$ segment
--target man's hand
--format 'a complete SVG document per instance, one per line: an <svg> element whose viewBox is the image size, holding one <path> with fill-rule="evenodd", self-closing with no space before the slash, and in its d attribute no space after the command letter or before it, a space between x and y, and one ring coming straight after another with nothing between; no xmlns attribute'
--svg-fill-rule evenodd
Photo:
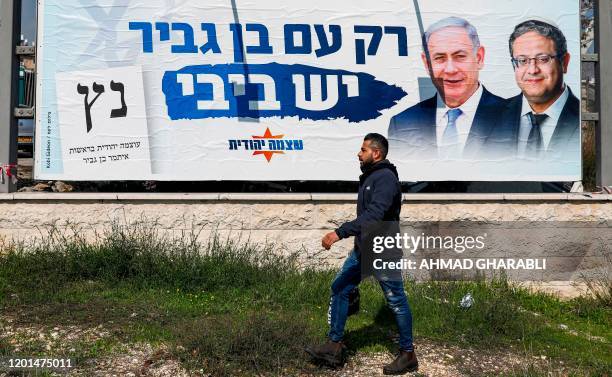
<svg viewBox="0 0 612 377"><path fill-rule="evenodd" d="M333 231L328 233L323 237L322 242L322 246L327 250L329 250L334 243L340 240L339 239L339 238L335 231Z"/></svg>

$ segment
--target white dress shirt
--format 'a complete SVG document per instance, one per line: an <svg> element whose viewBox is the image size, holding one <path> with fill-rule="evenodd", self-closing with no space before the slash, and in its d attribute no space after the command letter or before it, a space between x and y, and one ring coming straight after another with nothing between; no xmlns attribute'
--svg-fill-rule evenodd
<svg viewBox="0 0 612 377"><path fill-rule="evenodd" d="M481 99L483 91L483 86L479 84L478 88L469 99L457 108L461 110L462 114L456 120L456 127L462 151L464 148L474 119L476 111ZM436 125L436 134L437 146L441 145L443 136L448 123L448 119L447 112L452 109L446 105L439 94L437 94Z"/></svg>
<svg viewBox="0 0 612 377"><path fill-rule="evenodd" d="M547 150L555 130L557 124L561 114L569 96L569 91L566 85L564 90L560 97L545 111L537 114L544 114L549 115L540 125L543 146L544 150ZM532 127L530 118L528 114L533 111L526 98L523 96L518 143L518 157L525 157L525 152L530 132Z"/></svg>

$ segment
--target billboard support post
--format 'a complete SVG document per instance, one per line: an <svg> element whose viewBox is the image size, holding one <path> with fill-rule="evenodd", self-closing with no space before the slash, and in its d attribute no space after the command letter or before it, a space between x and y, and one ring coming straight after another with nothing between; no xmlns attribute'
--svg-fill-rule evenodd
<svg viewBox="0 0 612 377"><path fill-rule="evenodd" d="M599 55L599 61L596 65L596 90L597 106L599 114L599 122L596 132L597 168L597 185L601 187L612 186L612 108L610 105L612 102L612 0L598 0L595 5L595 41L596 51Z"/></svg>
<svg viewBox="0 0 612 377"><path fill-rule="evenodd" d="M15 109L17 104L18 88L18 75L19 61L14 49L19 43L21 24L21 0L2 0L0 4L0 89L0 134L0 192L5 193L16 191L13 177L17 175L17 126L15 120Z"/></svg>

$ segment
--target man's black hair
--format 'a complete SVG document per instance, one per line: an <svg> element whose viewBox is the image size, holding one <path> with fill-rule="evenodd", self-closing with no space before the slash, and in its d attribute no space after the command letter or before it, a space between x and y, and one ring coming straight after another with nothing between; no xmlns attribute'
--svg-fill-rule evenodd
<svg viewBox="0 0 612 377"><path fill-rule="evenodd" d="M370 141L370 145L374 148L379 150L381 153L384 160L387 156L389 145L388 140L380 134L376 133L369 133L364 137L364 141Z"/></svg>
<svg viewBox="0 0 612 377"><path fill-rule="evenodd" d="M516 39L524 34L533 31L544 37L551 39L554 43L557 56L564 56L567 52L567 44L566 39L560 29L555 26L539 20L528 20L517 25L514 30L509 39L510 56L513 57L513 44Z"/></svg>

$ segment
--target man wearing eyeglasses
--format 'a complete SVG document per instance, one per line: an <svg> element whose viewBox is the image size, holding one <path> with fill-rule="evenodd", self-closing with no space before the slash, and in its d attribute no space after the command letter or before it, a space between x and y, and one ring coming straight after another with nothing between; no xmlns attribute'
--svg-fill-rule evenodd
<svg viewBox="0 0 612 377"><path fill-rule="evenodd" d="M508 130L507 140L513 154L522 159L552 159L574 161L579 161L580 155L579 101L568 86L564 82L563 76L567 71L570 60L565 37L558 27L539 20L530 20L517 25L509 39L509 46L516 82L523 93L510 99L507 112Z"/></svg>
<svg viewBox="0 0 612 377"><path fill-rule="evenodd" d="M479 73L485 63L485 49L480 43L476 28L466 20L458 17L449 17L438 21L430 26L424 34L422 60L437 90L436 95L411 107L392 118L388 130L388 138L394 152L393 157L399 160L431 160L452 161L468 159L472 160L477 159L500 114L500 110L506 107L506 100L489 92L479 81Z"/></svg>

